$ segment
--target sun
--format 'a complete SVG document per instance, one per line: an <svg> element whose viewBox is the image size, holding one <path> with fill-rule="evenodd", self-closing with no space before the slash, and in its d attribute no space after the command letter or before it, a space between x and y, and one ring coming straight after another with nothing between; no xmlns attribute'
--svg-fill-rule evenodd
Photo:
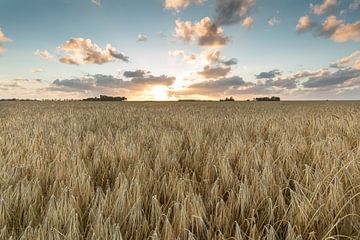
<svg viewBox="0 0 360 240"><path fill-rule="evenodd" d="M155 86L151 88L147 93L151 99L158 101L161 101L168 100L168 92L169 88L165 86Z"/></svg>

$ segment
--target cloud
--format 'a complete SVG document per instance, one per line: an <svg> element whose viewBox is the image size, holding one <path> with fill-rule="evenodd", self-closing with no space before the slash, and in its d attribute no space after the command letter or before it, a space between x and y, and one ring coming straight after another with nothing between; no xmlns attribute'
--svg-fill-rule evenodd
<svg viewBox="0 0 360 240"><path fill-rule="evenodd" d="M39 73L43 72L43 69L39 68L35 68L30 71L33 73Z"/></svg>
<svg viewBox="0 0 360 240"><path fill-rule="evenodd" d="M323 76L316 77L312 77L308 80L303 83L304 88L325 88L330 86L346 84L344 83L349 82L359 81L360 79L360 70L356 69L348 68L346 69L341 69L333 73Z"/></svg>
<svg viewBox="0 0 360 240"><path fill-rule="evenodd" d="M221 62L225 65L228 66L236 65L238 62L236 58L234 58L227 60L225 62L225 60Z"/></svg>
<svg viewBox="0 0 360 240"><path fill-rule="evenodd" d="M342 58L336 62L331 64L330 63L330 67L334 68L343 69L341 68L346 68L353 65L354 68L358 68L358 62L360 59L360 50L359 50L352 53L348 56Z"/></svg>
<svg viewBox="0 0 360 240"><path fill-rule="evenodd" d="M355 10L359 9L360 5L360 0L353 0L351 4L349 5L349 9L353 11L357 11Z"/></svg>
<svg viewBox="0 0 360 240"><path fill-rule="evenodd" d="M187 42L193 42L197 41L199 46L207 48L220 48L224 46L229 42L229 38L223 36L223 29L213 22L209 17L204 17L201 21L194 24L189 21L184 21L176 20L176 37L180 38Z"/></svg>
<svg viewBox="0 0 360 240"><path fill-rule="evenodd" d="M123 74L124 77L129 78L137 78L146 76L149 72L150 73L149 71L145 70L137 70L135 71L125 71Z"/></svg>
<svg viewBox="0 0 360 240"><path fill-rule="evenodd" d="M195 95L197 96L212 97L221 97L225 95L233 94L235 92L239 92L243 89L254 85L253 83L245 82L242 77L237 76L233 76L233 77L217 79L218 80L208 80L196 83L186 86L186 88L176 91L169 92L170 94L179 98Z"/></svg>
<svg viewBox="0 0 360 240"><path fill-rule="evenodd" d="M186 63L191 64L196 63L194 62L198 59L198 55L194 53L188 54L190 55L186 54L183 50L177 50L173 51L170 51L169 54L171 56L177 57L181 56L184 60Z"/></svg>
<svg viewBox="0 0 360 240"><path fill-rule="evenodd" d="M359 59L357 60L356 60L353 66L354 69L356 69L360 70L360 59Z"/></svg>
<svg viewBox="0 0 360 240"><path fill-rule="evenodd" d="M79 65L86 64L102 64L110 62L114 60L114 58L119 59L125 62L129 62L129 58L122 53L117 53L115 48L113 48L109 43L104 51L100 48L89 39L78 38L74 38L69 40L62 45L57 48L65 54L59 60L60 62L68 64L75 64Z"/></svg>
<svg viewBox="0 0 360 240"><path fill-rule="evenodd" d="M7 50L3 47L3 45L5 42L9 42L13 41L9 38L3 33L1 27L0 29L0 53L1 53Z"/></svg>
<svg viewBox="0 0 360 240"><path fill-rule="evenodd" d="M256 76L256 79L269 79L274 78L282 74L280 72L278 69L275 69L267 72L262 72L259 74L254 76Z"/></svg>
<svg viewBox="0 0 360 240"><path fill-rule="evenodd" d="M215 79L219 78L224 77L231 71L231 67L224 67L220 66L214 67L207 65L200 71L196 73L206 79Z"/></svg>
<svg viewBox="0 0 360 240"><path fill-rule="evenodd" d="M281 79L275 80L271 79L267 79L264 84L265 86L270 87L275 87L285 89L293 89L297 88L297 82L299 82L295 79Z"/></svg>
<svg viewBox="0 0 360 240"><path fill-rule="evenodd" d="M25 91L32 92L36 89L37 89L41 86L42 80L40 79L30 79L20 77L7 81L1 81L0 86L0 91L4 91L8 93L2 93L2 98L14 98L14 96L18 96L19 91L23 92ZM5 95L9 95L9 93L11 97L4 97ZM38 94L37 97L39 96Z"/></svg>
<svg viewBox="0 0 360 240"><path fill-rule="evenodd" d="M221 52L218 50L208 50L204 52L202 53L204 54L202 54L204 58L208 64L213 64L220 63L222 61L221 56Z"/></svg>
<svg viewBox="0 0 360 240"><path fill-rule="evenodd" d="M281 23L281 20L277 17L276 16L272 17L272 18L268 20L268 24L271 28L272 27Z"/></svg>
<svg viewBox="0 0 360 240"><path fill-rule="evenodd" d="M314 25L309 16L308 15L304 15L299 18L298 23L296 26L296 31L300 33L301 32L303 32L313 27Z"/></svg>
<svg viewBox="0 0 360 240"><path fill-rule="evenodd" d="M243 78L236 76L228 78L222 78L218 80L210 81L205 81L198 83L193 84L188 87L194 90L203 90L210 91L208 90L215 91L223 91L232 88L237 88L241 86L248 85L243 79Z"/></svg>
<svg viewBox="0 0 360 240"><path fill-rule="evenodd" d="M156 76L151 75L147 73L145 74L139 74L141 70L136 71L131 73L128 72L127 76L136 76L128 80L124 80L124 79L109 75L95 74L97 75L89 75L79 78L68 79L58 80L60 79L55 80L49 88L49 90L54 91L77 92L90 92L94 93L103 92L109 92L114 91L118 89L129 91L141 91L149 89L154 86L172 86L176 79L177 78L173 77L164 75Z"/></svg>
<svg viewBox="0 0 360 240"><path fill-rule="evenodd" d="M246 27L247 28L251 28L254 23L254 19L252 17L248 16L242 21L242 26Z"/></svg>
<svg viewBox="0 0 360 240"><path fill-rule="evenodd" d="M101 7L101 0L91 0L91 2L100 7Z"/></svg>
<svg viewBox="0 0 360 240"><path fill-rule="evenodd" d="M48 60L53 60L54 58L54 56L50 54L47 50L36 50L34 54L37 56L41 57Z"/></svg>
<svg viewBox="0 0 360 240"><path fill-rule="evenodd" d="M237 60L238 59L234 58L228 60L224 60L221 56L221 52L218 50L208 50L202 53L203 57L207 63L207 64L211 65L212 64L222 64L226 66L236 65L237 64Z"/></svg>
<svg viewBox="0 0 360 240"><path fill-rule="evenodd" d="M343 21L344 20L339 20L334 16L329 16L322 24L319 30L318 29L318 34L322 36L329 37L336 42L343 42L350 41L359 42L360 40L360 20L354 23L348 24Z"/></svg>
<svg viewBox="0 0 360 240"><path fill-rule="evenodd" d="M145 35L139 34L137 38L137 41L140 42L146 42L148 39L149 38Z"/></svg>
<svg viewBox="0 0 360 240"><path fill-rule="evenodd" d="M298 72L285 77L280 77L280 79L287 80L294 80L298 81L303 79L316 76L317 77L329 75L331 73L327 68L323 68L315 71L306 71L308 70Z"/></svg>
<svg viewBox="0 0 360 240"><path fill-rule="evenodd" d="M316 5L310 4L310 8L312 12L316 15L321 15L325 13L331 12L335 10L337 2L337 0L324 0L324 2L320 5Z"/></svg>
<svg viewBox="0 0 360 240"><path fill-rule="evenodd" d="M173 9L177 11L184 8L188 7L191 3L200 4L204 2L206 0L164 0L164 7L167 9Z"/></svg>
<svg viewBox="0 0 360 240"><path fill-rule="evenodd" d="M221 52L218 50L207 50L202 53L202 57L205 61L206 63L207 64L203 67L204 68L196 73L206 79L217 79L225 77L231 70L232 66L237 64L237 59L233 58L228 60L224 60L221 55Z"/></svg>
<svg viewBox="0 0 360 240"><path fill-rule="evenodd" d="M42 83L42 80L40 79L34 79L20 78L16 78L12 80L17 83L28 83L37 84Z"/></svg>
<svg viewBox="0 0 360 240"><path fill-rule="evenodd" d="M109 46L107 50L108 50L111 56L117 59L121 60L125 62L129 62L129 57L125 55L126 54L120 52L116 52L116 49L112 48L109 44L108 46Z"/></svg>
<svg viewBox="0 0 360 240"><path fill-rule="evenodd" d="M178 97L183 97L191 95L197 96L214 97L220 97L228 95L241 96L257 95L272 94L280 94L293 91L298 88L298 82L295 80L271 80L273 79L260 80L256 83L245 81L242 77L236 76L231 76L233 77L221 78L214 80L208 80L188 85L183 89L179 91L173 91L172 94Z"/></svg>
<svg viewBox="0 0 360 240"><path fill-rule="evenodd" d="M245 19L250 10L255 4L256 0L216 0L216 22L220 25L229 25L238 23Z"/></svg>

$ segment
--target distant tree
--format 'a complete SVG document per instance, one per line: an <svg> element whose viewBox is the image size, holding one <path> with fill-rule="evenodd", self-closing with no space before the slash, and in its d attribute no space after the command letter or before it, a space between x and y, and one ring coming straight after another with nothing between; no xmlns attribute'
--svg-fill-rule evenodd
<svg viewBox="0 0 360 240"><path fill-rule="evenodd" d="M232 96L229 98L226 97L225 99L220 99L221 102L226 101L224 102L235 101L235 100Z"/></svg>
<svg viewBox="0 0 360 240"><path fill-rule="evenodd" d="M98 98L97 97L93 98L88 98L81 100L84 101L125 101L128 99L125 97L115 97L103 95L99 95L101 96Z"/></svg>

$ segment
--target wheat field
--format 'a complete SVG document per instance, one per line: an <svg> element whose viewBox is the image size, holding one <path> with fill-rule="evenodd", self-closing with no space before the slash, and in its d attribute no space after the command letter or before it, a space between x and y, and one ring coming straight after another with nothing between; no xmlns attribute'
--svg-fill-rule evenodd
<svg viewBox="0 0 360 240"><path fill-rule="evenodd" d="M126 102L122 103L44 102L0 102L0 239L197 239L299 239L360 239L360 102L287 102L271 103L245 102L223 103L218 102L190 103L171 102L157 103Z"/></svg>

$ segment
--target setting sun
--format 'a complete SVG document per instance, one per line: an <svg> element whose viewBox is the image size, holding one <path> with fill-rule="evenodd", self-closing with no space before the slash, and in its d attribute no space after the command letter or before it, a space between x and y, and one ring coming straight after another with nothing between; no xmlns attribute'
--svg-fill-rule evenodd
<svg viewBox="0 0 360 240"><path fill-rule="evenodd" d="M168 87L164 86L155 86L145 93L151 98L157 101L161 101L168 100Z"/></svg>

